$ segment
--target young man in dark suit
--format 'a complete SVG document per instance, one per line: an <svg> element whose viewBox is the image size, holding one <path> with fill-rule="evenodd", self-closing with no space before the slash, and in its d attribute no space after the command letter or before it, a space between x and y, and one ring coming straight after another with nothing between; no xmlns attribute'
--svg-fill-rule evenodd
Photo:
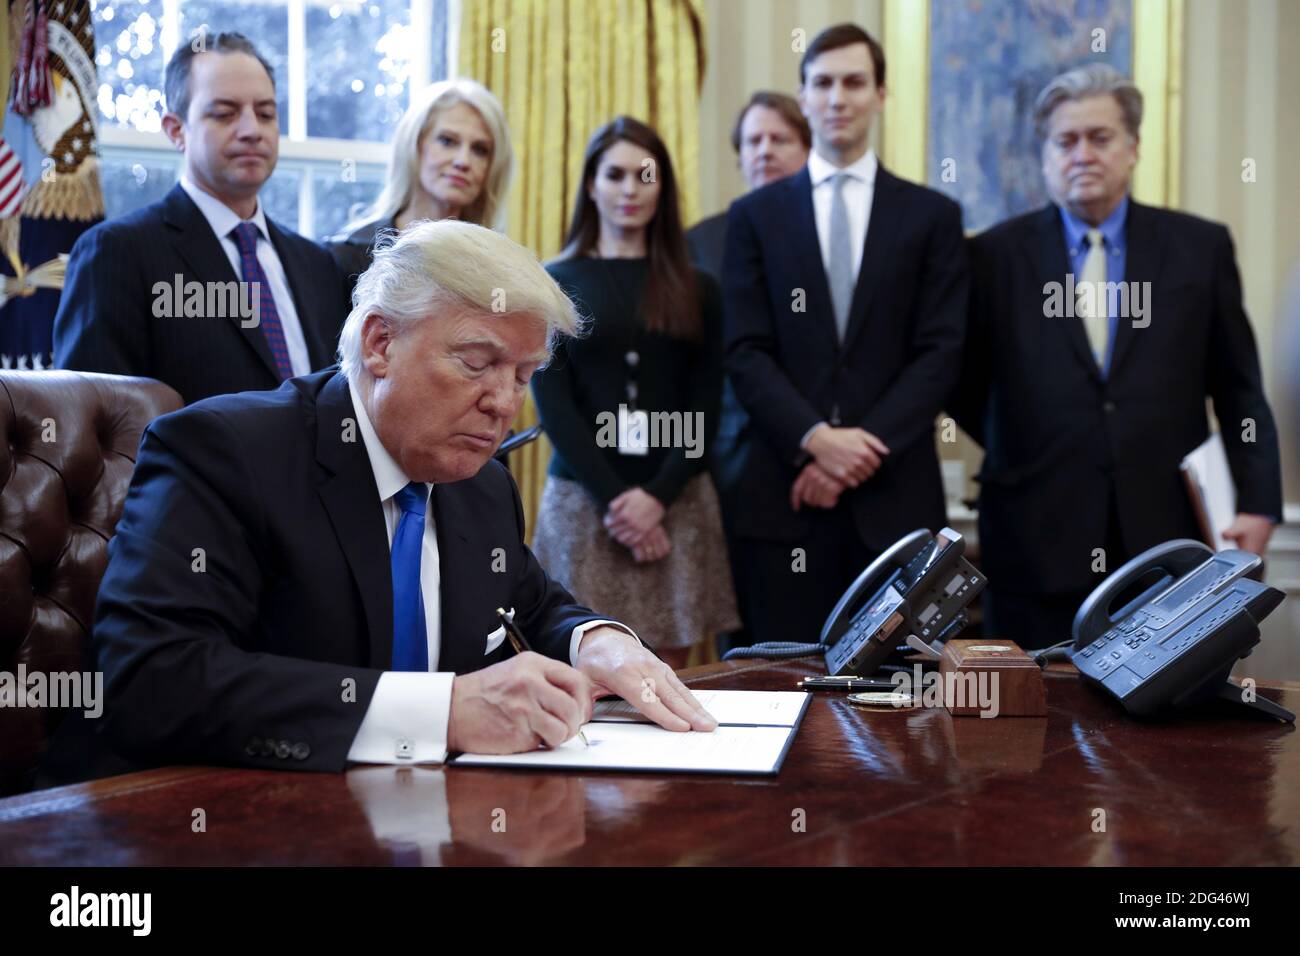
<svg viewBox="0 0 1300 956"><path fill-rule="evenodd" d="M156 378L175 388L187 403L222 393L273 388L286 379L329 365L345 315L346 287L330 256L320 246L268 220L257 196L277 162L279 133L274 82L270 68L245 37L226 32L182 44L167 66L165 132L184 157L182 180L162 200L86 232L73 248L54 329L54 357L57 367Z"/></svg>
<svg viewBox="0 0 1300 956"><path fill-rule="evenodd" d="M709 731L716 725L672 672L622 625L598 617L547 576L526 546L518 489L493 455L521 405L532 373L549 358L552 339L579 324L573 307L528 251L489 229L451 220L410 227L363 275L340 344L341 367L294 379L273 391L214 397L154 421L146 431L100 592L91 646L105 676L104 737L124 759L140 763L203 762L265 768L340 771L350 762L440 762L450 751L513 752L558 745L574 736L599 694L616 693L668 729ZM513 655L496 608L510 609L535 653Z"/></svg>
<svg viewBox="0 0 1300 956"><path fill-rule="evenodd" d="M730 140L748 189L754 190L794 174L805 165L811 145L811 132L796 99L786 94L769 91L756 91L738 114ZM737 533L737 525L746 504L738 492L750 444L750 423L728 377L724 381L720 419L713 446L710 470L719 497L738 605L743 621L759 615L768 584L761 576L762 568L753 562L749 546ZM691 260L722 282L722 264L725 248L727 213L723 212L698 222L687 234ZM744 628L738 632L720 637L720 651L752 643Z"/></svg>
<svg viewBox="0 0 1300 956"><path fill-rule="evenodd" d="M826 29L811 42L801 64L800 102L813 133L813 151L803 171L737 199L729 211L723 272L728 344L727 368L736 392L751 418L754 435L739 492L746 504L738 529L766 569L765 580L777 580L753 626L761 640L814 640L838 596L870 560L901 536L923 526L937 531L946 521L945 500L933 435L935 419L958 375L967 301L966 261L959 206L937 193L897 178L881 167L869 145L870 128L885 99L883 50L868 33L848 23Z"/></svg>
<svg viewBox="0 0 1300 956"><path fill-rule="evenodd" d="M1105 576L1135 554L1171 539L1201 537L1179 469L1182 459L1210 436L1205 400L1212 399L1237 490L1237 518L1222 532L1239 547L1262 554L1282 508L1278 434L1262 388L1255 342L1243 305L1232 241L1226 227L1182 213L1138 204L1129 195L1142 115L1142 95L1129 80L1104 64L1091 64L1056 77L1039 96L1035 111L1050 206L995 226L972 240L972 310L962 380L950 407L961 426L985 449L979 504L979 540L989 586L985 594L985 633L1036 648L1068 639L1076 609Z"/></svg>

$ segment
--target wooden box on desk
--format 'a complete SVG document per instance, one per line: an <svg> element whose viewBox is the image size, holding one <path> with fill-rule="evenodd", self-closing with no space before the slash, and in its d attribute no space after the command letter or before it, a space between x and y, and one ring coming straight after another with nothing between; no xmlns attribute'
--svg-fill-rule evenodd
<svg viewBox="0 0 1300 956"><path fill-rule="evenodd" d="M970 686L964 675L972 673L977 681L982 671L990 675L985 680L997 679L993 687L997 703L997 716L1046 716L1044 684L1040 667L1013 641L978 639L952 639L944 645L939 667L945 690L945 703L952 716L978 716L982 709L977 699L971 700L969 693L956 700L950 698L947 689L960 683Z"/></svg>

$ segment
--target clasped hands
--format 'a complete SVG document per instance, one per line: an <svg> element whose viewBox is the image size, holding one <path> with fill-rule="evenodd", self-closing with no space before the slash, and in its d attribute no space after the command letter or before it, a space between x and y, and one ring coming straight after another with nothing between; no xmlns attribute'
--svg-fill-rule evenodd
<svg viewBox="0 0 1300 956"><path fill-rule="evenodd" d="M797 512L804 505L827 509L834 508L845 489L856 487L873 476L879 469L890 450L877 436L858 427L834 427L824 424L814 429L805 445L813 460L804 466L790 489L791 508Z"/></svg>
<svg viewBox="0 0 1300 956"><path fill-rule="evenodd" d="M611 694L621 697L661 727L671 731L713 731L718 725L668 666L626 632L609 626L598 626L584 634L579 647L576 668L531 651L454 679L447 738L449 750L479 753L519 753L545 746L555 748L574 737L591 716L595 699Z"/></svg>
<svg viewBox="0 0 1300 956"><path fill-rule="evenodd" d="M659 560L667 555L671 549L671 543L662 524L666 509L659 500L639 487L633 487L614 498L610 503L603 520L604 526L613 538L632 552L635 561L642 563Z"/></svg>

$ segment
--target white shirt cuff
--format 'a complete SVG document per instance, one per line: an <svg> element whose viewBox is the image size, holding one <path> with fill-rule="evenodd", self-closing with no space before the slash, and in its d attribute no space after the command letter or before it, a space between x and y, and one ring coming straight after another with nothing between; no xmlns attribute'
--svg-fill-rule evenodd
<svg viewBox="0 0 1300 956"><path fill-rule="evenodd" d="M400 764L445 762L447 754L447 740L454 674L449 672L430 673L385 671L380 677L364 718L348 753L348 760L361 763Z"/></svg>
<svg viewBox="0 0 1300 956"><path fill-rule="evenodd" d="M818 422L807 431L801 439L799 445L802 450L807 451L807 444L812 435L815 431L828 423L824 422Z"/></svg>
<svg viewBox="0 0 1300 956"><path fill-rule="evenodd" d="M569 659L571 666L577 668L577 659L579 648L582 638L588 630L601 626L611 626L627 633L640 643L639 637L627 626L618 622L610 620L595 620L579 625L574 628L571 640Z"/></svg>

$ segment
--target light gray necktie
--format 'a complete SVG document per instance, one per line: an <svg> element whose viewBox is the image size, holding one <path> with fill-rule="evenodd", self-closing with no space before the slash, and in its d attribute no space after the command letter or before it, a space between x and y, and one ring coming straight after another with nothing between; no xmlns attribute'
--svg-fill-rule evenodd
<svg viewBox="0 0 1300 956"><path fill-rule="evenodd" d="M852 244L847 206L843 191L850 174L839 172L832 177L834 190L831 207L828 276L838 339L842 344L846 333L855 283Z"/></svg>

